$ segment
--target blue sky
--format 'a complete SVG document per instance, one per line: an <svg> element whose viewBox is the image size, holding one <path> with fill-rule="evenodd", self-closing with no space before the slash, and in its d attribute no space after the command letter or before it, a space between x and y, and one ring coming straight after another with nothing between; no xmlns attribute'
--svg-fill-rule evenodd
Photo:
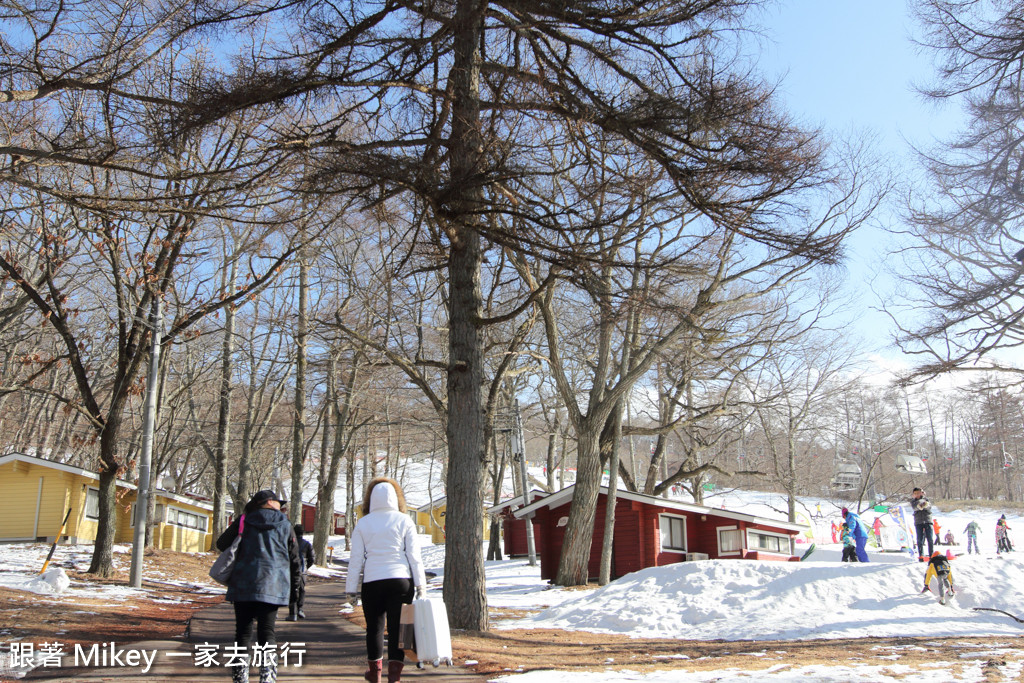
<svg viewBox="0 0 1024 683"><path fill-rule="evenodd" d="M767 11L761 21L767 37L759 65L769 77L782 78L778 93L790 111L804 124L819 127L840 135L859 134L873 138L877 156L899 164L913 165L910 143L926 148L952 134L961 117L953 106L938 107L926 101L914 91L914 84L927 84L932 76L931 56L920 52L910 39L918 31L905 0L780 0L777 7ZM869 345L891 359L899 358L899 352L879 348L889 340L890 326L887 319L870 311L876 300L869 287L883 253L887 235L882 230L868 230L855 237L850 246L849 285L858 295L863 310L850 312ZM892 209L881 214L878 220L888 222L899 220ZM883 290L890 285L883 279L876 285Z"/></svg>

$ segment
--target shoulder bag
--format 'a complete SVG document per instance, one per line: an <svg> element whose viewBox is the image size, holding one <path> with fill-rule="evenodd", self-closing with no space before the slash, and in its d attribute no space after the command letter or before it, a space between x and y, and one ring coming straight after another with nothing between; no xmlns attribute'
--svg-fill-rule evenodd
<svg viewBox="0 0 1024 683"><path fill-rule="evenodd" d="M244 514L240 517L238 534L229 547L222 551L214 563L209 572L210 577L219 583L224 585L228 585L236 562L238 549L241 540L244 527Z"/></svg>

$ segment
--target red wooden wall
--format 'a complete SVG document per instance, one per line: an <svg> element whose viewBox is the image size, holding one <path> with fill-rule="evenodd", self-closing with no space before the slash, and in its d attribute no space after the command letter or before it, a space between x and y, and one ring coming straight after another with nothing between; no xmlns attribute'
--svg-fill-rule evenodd
<svg viewBox="0 0 1024 683"><path fill-rule="evenodd" d="M767 530L792 536L794 532L764 524L755 524L716 515L711 512L705 514L675 509L617 497L615 528L612 561L612 578L617 578L631 572L652 566L660 566L686 560L681 552L662 551L660 546L659 515L666 514L686 518L686 538L689 552L705 553L712 559L719 558L717 530L721 527ZM559 526L558 522L569 515L569 502L552 509L544 507L538 509L534 518L534 529L538 554L541 560L541 579L554 580L565 535L565 525ZM591 578L599 575L606 512L605 495L601 494L598 504L588 567ZM511 555L526 554L525 531L521 520L506 524L505 551ZM787 560L795 558L746 550L742 555L729 555L724 557L738 559Z"/></svg>

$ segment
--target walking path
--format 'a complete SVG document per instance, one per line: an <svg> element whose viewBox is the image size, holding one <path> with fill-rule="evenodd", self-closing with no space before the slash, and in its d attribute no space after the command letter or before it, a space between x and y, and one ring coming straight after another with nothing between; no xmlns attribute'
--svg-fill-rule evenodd
<svg viewBox="0 0 1024 683"><path fill-rule="evenodd" d="M114 681L134 683L230 681L230 671L225 667L230 653L226 651L234 636L234 614L232 604L225 602L194 614L188 632L183 639L116 644L117 656L112 658L109 645L81 652L77 668L74 650L67 653L61 667L40 667L29 673L23 681ZM365 633L338 613L345 598L342 582L327 582L308 585L304 612L308 618L294 622L285 621L286 609L280 611L276 630L279 654L279 680L288 683L319 683L338 680L361 681L366 667L365 652ZM486 679L462 667L430 666L420 669L408 662L402 677L410 683L483 683ZM255 683L259 679L254 667L250 680ZM217 665L206 660L211 654ZM81 666L89 656L89 666ZM282 660L287 652L287 664ZM145 671L149 660L153 664Z"/></svg>

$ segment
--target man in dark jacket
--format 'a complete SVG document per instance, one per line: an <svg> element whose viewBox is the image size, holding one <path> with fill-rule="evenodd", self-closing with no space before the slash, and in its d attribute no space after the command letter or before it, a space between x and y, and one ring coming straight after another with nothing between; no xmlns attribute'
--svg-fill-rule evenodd
<svg viewBox="0 0 1024 683"><path fill-rule="evenodd" d="M314 564L313 548L311 543L303 538L303 528L301 524L295 524L294 532L299 552L301 569L297 588L290 600L287 621L295 621L306 618L303 610L307 569Z"/></svg>
<svg viewBox="0 0 1024 683"><path fill-rule="evenodd" d="M246 506L243 515L232 523L217 540L216 545L219 550L227 549L242 530L236 562L229 581L226 599L234 603L236 624L235 641L239 647L248 648L252 638L254 619L256 623L256 642L261 645L276 645L275 631L277 611L280 606L289 604L290 597L297 588L301 567L297 544L290 521L280 510L281 500L273 491L264 490L255 494ZM271 661L260 661L260 683L275 683L277 676L276 658L270 657ZM232 667L232 683L248 683L248 663Z"/></svg>
<svg viewBox="0 0 1024 683"><path fill-rule="evenodd" d="M914 514L914 520L917 538L919 561L927 562L933 553L932 512L930 503L925 496L922 488L914 488L909 502ZM927 539L928 555L924 554L924 543Z"/></svg>

